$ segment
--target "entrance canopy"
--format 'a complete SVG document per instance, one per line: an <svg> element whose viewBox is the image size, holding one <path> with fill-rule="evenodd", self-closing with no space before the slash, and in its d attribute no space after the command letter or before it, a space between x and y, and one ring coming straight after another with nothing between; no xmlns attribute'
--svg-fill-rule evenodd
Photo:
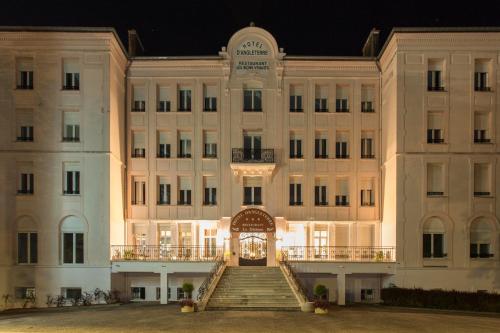
<svg viewBox="0 0 500 333"><path fill-rule="evenodd" d="M275 223L273 217L266 212L262 210L255 208L250 208L241 211L232 218L230 228L230 232L275 232L276 230Z"/></svg>

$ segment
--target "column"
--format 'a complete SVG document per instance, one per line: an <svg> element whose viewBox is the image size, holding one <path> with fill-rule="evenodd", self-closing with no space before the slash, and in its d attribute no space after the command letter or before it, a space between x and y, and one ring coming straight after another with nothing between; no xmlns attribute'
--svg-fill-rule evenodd
<svg viewBox="0 0 500 333"><path fill-rule="evenodd" d="M168 302L168 280L167 267L165 266L161 266L160 271L160 304L167 304Z"/></svg>
<svg viewBox="0 0 500 333"><path fill-rule="evenodd" d="M239 239L239 233L233 232L231 232L230 249L230 266L239 266L239 246L240 248Z"/></svg>
<svg viewBox="0 0 500 333"><path fill-rule="evenodd" d="M267 266L276 266L276 238L274 233L267 233L266 238L267 236Z"/></svg>
<svg viewBox="0 0 500 333"><path fill-rule="evenodd" d="M345 302L346 290L346 277L345 273L338 273L337 276L337 294L338 292L337 304L342 306L346 304Z"/></svg>

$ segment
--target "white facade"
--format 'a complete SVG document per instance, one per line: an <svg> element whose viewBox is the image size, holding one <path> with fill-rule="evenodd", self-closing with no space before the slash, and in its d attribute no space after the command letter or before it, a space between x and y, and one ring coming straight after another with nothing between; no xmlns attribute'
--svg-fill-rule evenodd
<svg viewBox="0 0 500 333"><path fill-rule="evenodd" d="M497 159L497 65L500 60L500 31L394 29L379 57L299 57L286 55L267 31L253 26L237 31L216 57L149 57L127 56L113 30L97 29L39 31L27 29L3 29L0 44L1 107L0 154L0 203L5 209L0 218L1 259L0 293L14 295L21 287L35 288L39 305L43 305L46 296L64 293L67 287L85 290L117 288L138 299L168 301L165 291L170 288L170 300L178 299L177 290L185 281L195 284L195 291L211 268L202 261L220 249L233 266L243 254L243 236L230 231L231 218L246 208L258 208L273 216L276 230L267 234L267 265L275 265L282 252L297 256L296 266L309 290L320 281L329 287L331 301L378 301L380 287L392 283L404 287L499 291L497 279L499 245ZM37 262L30 262L30 246L37 245ZM179 250L164 261L162 251ZM148 252L137 256L137 248Z"/></svg>

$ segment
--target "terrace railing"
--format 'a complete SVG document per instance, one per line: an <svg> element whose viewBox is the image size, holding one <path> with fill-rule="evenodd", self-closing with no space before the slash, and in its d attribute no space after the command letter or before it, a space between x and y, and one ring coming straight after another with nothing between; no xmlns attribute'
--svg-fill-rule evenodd
<svg viewBox="0 0 500 333"><path fill-rule="evenodd" d="M216 261L224 255L223 247L190 246L179 246L157 245L113 245L111 248L111 261L174 261L178 262L191 261Z"/></svg>
<svg viewBox="0 0 500 333"><path fill-rule="evenodd" d="M283 247L282 252L286 255L287 261L328 261L351 262L395 262L395 247L374 247L352 246L299 246L290 246L288 247Z"/></svg>

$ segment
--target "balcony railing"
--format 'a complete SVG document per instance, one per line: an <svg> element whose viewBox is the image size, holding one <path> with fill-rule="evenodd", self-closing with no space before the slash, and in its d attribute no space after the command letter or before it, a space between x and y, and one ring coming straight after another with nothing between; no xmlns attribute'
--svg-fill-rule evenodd
<svg viewBox="0 0 500 333"><path fill-rule="evenodd" d="M372 247L350 246L326 246L322 247L308 246L291 246L289 247L282 247L282 251L286 254L288 261L328 261L351 262L395 262L395 247Z"/></svg>
<svg viewBox="0 0 500 333"><path fill-rule="evenodd" d="M235 163L275 163L274 158L274 149L256 149L236 148L232 148L232 162Z"/></svg>
<svg viewBox="0 0 500 333"><path fill-rule="evenodd" d="M198 261L216 261L217 257L221 257L224 251L222 247L190 246L179 246L157 245L113 245L111 248L111 260L116 261Z"/></svg>

